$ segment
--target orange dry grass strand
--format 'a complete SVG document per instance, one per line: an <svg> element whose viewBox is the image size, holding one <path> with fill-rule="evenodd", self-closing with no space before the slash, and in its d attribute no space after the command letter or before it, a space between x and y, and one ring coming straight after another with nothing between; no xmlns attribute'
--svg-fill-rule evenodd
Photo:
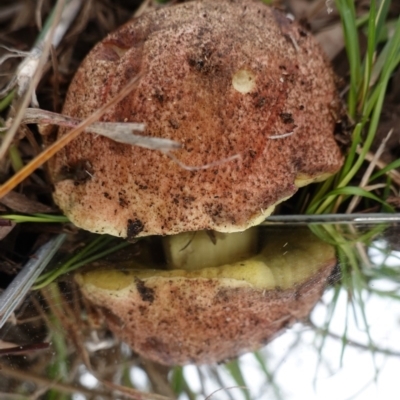
<svg viewBox="0 0 400 400"><path fill-rule="evenodd" d="M87 118L85 119L75 128L70 131L44 150L44 151L31 161L0 187L0 198L4 197L9 192L24 180L35 170L41 166L46 162L60 150L72 141L90 125L100 119L103 114L111 107L118 103L130 93L137 86L142 74L138 74L110 101L101 107Z"/></svg>

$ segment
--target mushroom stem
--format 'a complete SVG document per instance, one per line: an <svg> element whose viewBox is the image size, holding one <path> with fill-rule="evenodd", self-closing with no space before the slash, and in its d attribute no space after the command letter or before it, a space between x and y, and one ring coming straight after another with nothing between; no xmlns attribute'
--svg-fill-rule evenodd
<svg viewBox="0 0 400 400"><path fill-rule="evenodd" d="M200 269L207 267L216 267L221 265L235 263L247 259L256 253L258 248L258 228L251 228L242 232L228 233L223 233L211 231L206 231L188 232L170 236L163 237L162 241L167 262L168 269L183 269L189 271Z"/></svg>

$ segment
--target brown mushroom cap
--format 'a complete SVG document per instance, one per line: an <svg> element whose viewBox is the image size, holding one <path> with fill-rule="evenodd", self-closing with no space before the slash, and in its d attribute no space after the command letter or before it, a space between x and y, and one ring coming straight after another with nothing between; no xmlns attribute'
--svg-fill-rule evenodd
<svg viewBox="0 0 400 400"><path fill-rule="evenodd" d="M339 101L331 68L313 37L299 25L281 13L254 0L219 1L203 0L160 9L132 21L107 37L92 50L79 69L69 89L63 113L78 118L84 118L114 97L138 72L142 74L138 87L119 104L104 115L103 120L142 122L146 124L146 135L177 140L184 147L174 152L174 157L187 166L201 166L218 162L210 168L189 171L161 152L125 145L97 135L83 134L59 153L50 164L55 187L55 200L69 218L78 226L91 231L125 237L208 229L224 232L243 230L258 223L270 213L275 205L294 194L299 186L325 178L339 170L343 158L334 137L335 115L339 115ZM217 163L233 156L238 157L229 161ZM63 135L66 129L60 129L59 135Z"/></svg>
<svg viewBox="0 0 400 400"><path fill-rule="evenodd" d="M108 264L93 271L78 273L76 279L85 297L103 310L109 327L119 337L130 345L132 349L144 357L165 365L203 364L223 361L259 348L277 335L282 329L307 316L318 300L336 262L334 248L318 239L307 230L275 231L267 237L268 241L258 258L228 266L218 267L218 278L214 277L216 270L207 268L196 271L145 271L113 270Z"/></svg>

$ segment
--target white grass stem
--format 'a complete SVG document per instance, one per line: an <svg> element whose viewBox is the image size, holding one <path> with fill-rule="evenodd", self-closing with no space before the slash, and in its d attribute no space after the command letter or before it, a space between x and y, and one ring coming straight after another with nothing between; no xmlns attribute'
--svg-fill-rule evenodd
<svg viewBox="0 0 400 400"><path fill-rule="evenodd" d="M0 149L0 160L3 159L17 132L24 114L24 111L35 96L35 90L40 80L43 68L47 61L50 53L51 46L57 47L66 31L74 19L81 5L81 0L65 0L58 0L52 15L53 19L49 29L39 39L17 70L15 78L11 80L17 84L16 101L21 101L18 106L18 110L11 126L3 138ZM67 6L64 6L67 1Z"/></svg>
<svg viewBox="0 0 400 400"><path fill-rule="evenodd" d="M58 23L55 27L54 32L51 36L49 31L46 35L43 41L46 42L51 39L51 45L56 48L57 48L64 36L67 31L76 17L79 11L82 6L82 0L67 0L67 1Z"/></svg>
<svg viewBox="0 0 400 400"><path fill-rule="evenodd" d="M42 30L43 26L42 24L41 11L43 4L44 0L37 0L37 2L35 12L35 21L37 26L39 30Z"/></svg>
<svg viewBox="0 0 400 400"><path fill-rule="evenodd" d="M400 186L400 174L397 170L393 169L394 170L387 171L386 173L391 179L394 182L399 186ZM376 163L376 167L379 169L383 169L388 166L387 165L386 163L381 160L377 160ZM375 154L371 153L373 152L368 152L365 156L365 160L369 162L371 162L374 158Z"/></svg>
<svg viewBox="0 0 400 400"><path fill-rule="evenodd" d="M146 125L143 123L117 122L95 122L86 127L84 131L107 137L112 140L122 143L136 146L153 150L169 151L178 149L182 147L179 142L167 139L134 134L133 131L144 132ZM49 124L73 128L77 127L83 120L74 118L64 115L44 110L32 108L27 108L23 121L24 123Z"/></svg>
<svg viewBox="0 0 400 400"><path fill-rule="evenodd" d="M95 122L111 107L116 104L129 94L136 86L141 76L137 75L112 99L107 103L101 107L78 125L55 142L49 146L41 153L10 178L10 179L0 186L0 198L1 198L14 188L31 174L35 170L49 160L54 154L73 140L82 132L84 131L86 127ZM24 117L21 115L20 120Z"/></svg>

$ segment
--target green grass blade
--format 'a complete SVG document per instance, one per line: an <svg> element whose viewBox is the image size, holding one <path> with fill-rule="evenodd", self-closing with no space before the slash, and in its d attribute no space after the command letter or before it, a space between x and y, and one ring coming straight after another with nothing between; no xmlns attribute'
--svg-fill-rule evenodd
<svg viewBox="0 0 400 400"><path fill-rule="evenodd" d="M380 41L382 37L382 33L385 28L388 14L391 2L390 0L381 0L377 11L376 20L376 37L377 41Z"/></svg>
<svg viewBox="0 0 400 400"><path fill-rule="evenodd" d="M352 136L352 143L345 161L340 173L340 181L342 181L349 173L351 169L354 164L354 161L357 155L357 148L358 146L361 142L361 133L364 126L364 124L362 123L357 123L353 131Z"/></svg>
<svg viewBox="0 0 400 400"><path fill-rule="evenodd" d="M371 0L370 5L369 17L368 22L368 34L367 51L366 56L364 62L364 71L363 82L361 90L359 103L360 105L359 109L362 109L366 99L368 92L372 70L373 63L376 46L376 19L377 13L375 0Z"/></svg>
<svg viewBox="0 0 400 400"><path fill-rule="evenodd" d="M185 380L182 367L175 367L172 371L172 375L170 381L171 387L175 394L178 396L183 393L183 392L185 385Z"/></svg>
<svg viewBox="0 0 400 400"><path fill-rule="evenodd" d="M13 221L17 223L33 222L36 223L66 223L70 222L68 218L64 216L60 215L42 214L37 213L37 214L28 215L10 214L6 214L0 215L0 219L5 219Z"/></svg>
<svg viewBox="0 0 400 400"><path fill-rule="evenodd" d="M253 354L256 360L260 366L262 371L264 374L267 380L270 384L271 385L274 392L275 398L278 400L283 400L283 398L280 390L277 384L275 383L274 378L274 374L268 367L265 360L261 355L259 352L254 352Z"/></svg>
<svg viewBox="0 0 400 400"><path fill-rule="evenodd" d="M238 360L235 360L225 364L225 367L229 372L232 377L235 381L238 386L241 387L241 390L246 400L251 400L250 397L249 392L245 389L244 388L248 387L243 376L240 365Z"/></svg>
<svg viewBox="0 0 400 400"><path fill-rule="evenodd" d="M400 51L400 16L396 22L395 29L393 35L387 43L388 48L387 61L383 66L382 72L382 76L385 78L390 76L390 75L397 66L396 61L399 55Z"/></svg>
<svg viewBox="0 0 400 400"><path fill-rule="evenodd" d="M7 108L9 107L14 97L15 91L16 90L14 90L10 91L3 99L1 99L0 104L0 112L2 112Z"/></svg>
<svg viewBox="0 0 400 400"><path fill-rule="evenodd" d="M342 201L349 197L355 196L370 199L385 206L393 212L395 211L392 207L379 197L368 191L359 187L349 186L340 187L331 191L331 192L322 198L322 204L316 204L312 207L309 208L308 213L314 213L319 214L325 212L330 204L339 196L344 196L344 199Z"/></svg>
<svg viewBox="0 0 400 400"><path fill-rule="evenodd" d="M361 77L361 60L356 22L355 10L353 1L349 0L337 0L336 2L337 8L340 14L344 33L346 49L350 67L350 85L348 102L349 108L349 114L353 119L356 117L357 103L357 93Z"/></svg>

